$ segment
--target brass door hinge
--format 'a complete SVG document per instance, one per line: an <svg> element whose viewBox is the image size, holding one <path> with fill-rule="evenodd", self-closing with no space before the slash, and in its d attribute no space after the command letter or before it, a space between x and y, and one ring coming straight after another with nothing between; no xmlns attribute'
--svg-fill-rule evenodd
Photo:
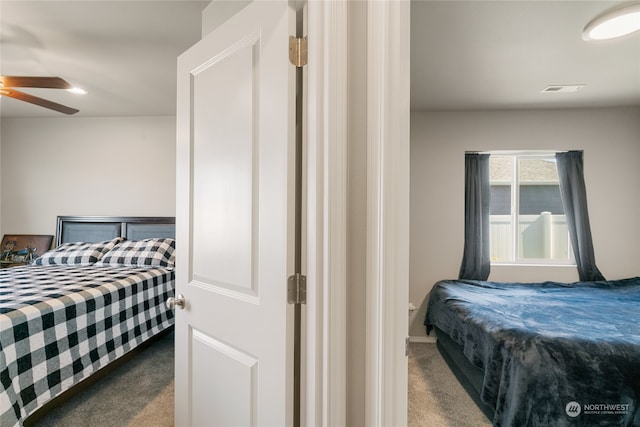
<svg viewBox="0 0 640 427"><path fill-rule="evenodd" d="M306 276L296 273L288 278L287 285L287 298L289 304L306 304Z"/></svg>
<svg viewBox="0 0 640 427"><path fill-rule="evenodd" d="M291 63L298 68L302 67L307 64L307 56L308 46L307 37L301 38L297 38L293 36L290 36L289 41L289 58Z"/></svg>

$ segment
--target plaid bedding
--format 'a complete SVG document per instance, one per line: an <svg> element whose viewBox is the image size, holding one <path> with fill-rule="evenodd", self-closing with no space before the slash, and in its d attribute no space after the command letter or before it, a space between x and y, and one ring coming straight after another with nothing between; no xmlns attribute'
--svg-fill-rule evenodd
<svg viewBox="0 0 640 427"><path fill-rule="evenodd" d="M166 297L173 296L174 272L166 268L72 266L66 265L34 266L0 269L0 427L21 425L25 418L47 402L173 323L173 313L165 308Z"/></svg>

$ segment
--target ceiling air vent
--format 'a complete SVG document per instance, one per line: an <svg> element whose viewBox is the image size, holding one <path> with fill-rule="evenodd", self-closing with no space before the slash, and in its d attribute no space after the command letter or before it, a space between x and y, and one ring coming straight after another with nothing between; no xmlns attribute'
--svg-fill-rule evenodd
<svg viewBox="0 0 640 427"><path fill-rule="evenodd" d="M571 85L553 85L549 86L542 90L543 93L562 93L575 92L585 87L585 84L573 84Z"/></svg>

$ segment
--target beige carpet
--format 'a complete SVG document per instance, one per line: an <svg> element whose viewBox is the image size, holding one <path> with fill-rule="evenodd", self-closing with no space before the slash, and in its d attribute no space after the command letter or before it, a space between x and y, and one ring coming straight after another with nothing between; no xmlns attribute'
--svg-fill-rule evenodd
<svg viewBox="0 0 640 427"><path fill-rule="evenodd" d="M71 398L54 408L35 423L36 427L171 427L174 423L174 389L173 385L174 371L174 334L170 333L159 340L84 390L74 394Z"/></svg>
<svg viewBox="0 0 640 427"><path fill-rule="evenodd" d="M480 410L457 380L438 351L434 343L411 343L408 364L409 375L408 380L409 387L408 394L408 427L470 427L491 426L492 424Z"/></svg>
<svg viewBox="0 0 640 427"><path fill-rule="evenodd" d="M127 427L174 427L174 385L173 381L167 386L150 402L132 419L128 423Z"/></svg>

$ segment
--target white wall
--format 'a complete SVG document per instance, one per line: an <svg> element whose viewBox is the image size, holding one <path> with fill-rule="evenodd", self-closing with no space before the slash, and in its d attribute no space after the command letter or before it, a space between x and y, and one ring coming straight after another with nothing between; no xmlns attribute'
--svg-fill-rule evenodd
<svg viewBox="0 0 640 427"><path fill-rule="evenodd" d="M462 257L464 231L464 151L511 150L583 150L589 212L597 265L607 279L640 276L640 201L638 190L640 183L640 108L582 110L413 113L411 117L411 222L410 301L419 308L412 317L410 324L410 336L424 336L423 320L426 297L437 280L456 278ZM489 280L502 281L575 281L579 278L575 267L493 267Z"/></svg>
<svg viewBox="0 0 640 427"><path fill-rule="evenodd" d="M140 117L122 118L108 117L103 118L44 118L2 119L1 138L1 190L0 233L41 234L55 234L56 216L61 215L102 215L175 216L175 117Z"/></svg>

